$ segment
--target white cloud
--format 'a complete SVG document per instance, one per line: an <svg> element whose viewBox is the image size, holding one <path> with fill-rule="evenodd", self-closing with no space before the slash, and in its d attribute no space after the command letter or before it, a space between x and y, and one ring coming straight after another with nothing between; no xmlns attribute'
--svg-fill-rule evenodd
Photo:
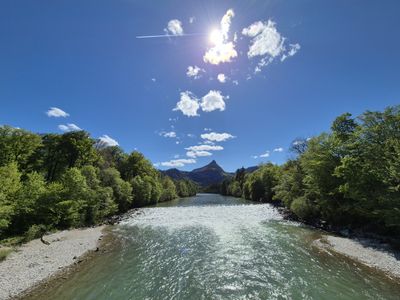
<svg viewBox="0 0 400 300"><path fill-rule="evenodd" d="M275 152L282 152L285 150L281 147L277 148L276 148L272 151Z"/></svg>
<svg viewBox="0 0 400 300"><path fill-rule="evenodd" d="M172 110L176 111L179 110L185 115L190 117L194 116L198 116L197 112L200 107L198 100L191 92L187 91L185 92L181 92L180 100L177 104L175 108Z"/></svg>
<svg viewBox="0 0 400 300"><path fill-rule="evenodd" d="M200 157L211 156L212 154L211 152L205 151L189 151L185 154L189 157L193 158Z"/></svg>
<svg viewBox="0 0 400 300"><path fill-rule="evenodd" d="M242 34L253 38L249 47L248 53L248 57L261 56L268 55L272 57L275 57L281 54L284 49L283 44L285 40L277 30L276 28L276 24L269 19L268 22L264 23L259 21L242 30Z"/></svg>
<svg viewBox="0 0 400 300"><path fill-rule="evenodd" d="M184 32L183 31L182 22L177 19L174 19L169 21L166 29L163 30L169 35L179 36L183 35Z"/></svg>
<svg viewBox="0 0 400 300"><path fill-rule="evenodd" d="M226 74L221 73L217 75L217 78L219 82L224 83L226 82L227 78L225 75Z"/></svg>
<svg viewBox="0 0 400 300"><path fill-rule="evenodd" d="M58 128L63 131L65 132L78 131L83 130L76 125L72 123L69 123L65 125L63 124L59 125Z"/></svg>
<svg viewBox="0 0 400 300"><path fill-rule="evenodd" d="M229 139L235 138L234 136L228 133L221 133L211 132L209 133L201 134L201 138L206 140L218 142L225 141Z"/></svg>
<svg viewBox="0 0 400 300"><path fill-rule="evenodd" d="M187 72L186 73L188 77L194 77L192 78L196 79L200 78L205 71L205 70L195 65L196 66L188 66Z"/></svg>
<svg viewBox="0 0 400 300"><path fill-rule="evenodd" d="M202 151L220 151L224 149L222 146L216 145L211 145L203 144L201 145L197 145L186 148L185 149L189 151L197 151L195 152Z"/></svg>
<svg viewBox="0 0 400 300"><path fill-rule="evenodd" d="M259 156L255 155L250 157L254 158L252 159L257 159L258 157Z"/></svg>
<svg viewBox="0 0 400 300"><path fill-rule="evenodd" d="M306 141L302 140L295 140L293 143L293 145L301 145L306 143Z"/></svg>
<svg viewBox="0 0 400 300"><path fill-rule="evenodd" d="M192 93L188 91L182 92L181 93L180 101L176 105L173 111L177 111L179 110L185 115L190 117L194 116L198 116L200 115L196 112L200 109L205 112L210 112L216 110L225 111L225 99L229 99L229 96L223 96L220 91L210 90L206 95L202 97L201 101Z"/></svg>
<svg viewBox="0 0 400 300"><path fill-rule="evenodd" d="M216 65L221 64L219 63L231 62L232 58L238 57L237 56L237 51L235 50L235 46L232 42L228 42L226 43L222 43L215 46L211 48L207 51L203 57L204 62Z"/></svg>
<svg viewBox="0 0 400 300"><path fill-rule="evenodd" d="M203 111L208 112L210 112L219 109L220 111L224 111L225 109L225 103L224 99L228 97L223 96L220 91L210 90L209 93L204 96L203 96L202 100L200 104Z"/></svg>
<svg viewBox="0 0 400 300"><path fill-rule="evenodd" d="M196 160L194 159L176 159L168 161L155 164L158 166L159 165L166 167L174 167L174 168L178 167L182 167L186 165L187 164L192 164L196 163Z"/></svg>
<svg viewBox="0 0 400 300"><path fill-rule="evenodd" d="M188 135L187 133L187 137L191 138L195 138L197 136L194 134L189 133Z"/></svg>
<svg viewBox="0 0 400 300"><path fill-rule="evenodd" d="M168 132L161 132L160 135L164 137L171 138L176 138L177 134L176 136L176 132L172 131Z"/></svg>
<svg viewBox="0 0 400 300"><path fill-rule="evenodd" d="M68 113L56 107L52 107L46 112L47 116L52 117L68 117L69 115Z"/></svg>
<svg viewBox="0 0 400 300"><path fill-rule="evenodd" d="M150 79L154 82L156 82L156 78L152 78Z"/></svg>
<svg viewBox="0 0 400 300"><path fill-rule="evenodd" d="M192 17L189 18L189 23L192 24L193 24L196 19L193 15Z"/></svg>
<svg viewBox="0 0 400 300"><path fill-rule="evenodd" d="M259 157L262 158L266 158L270 156L270 152L268 151L264 152L266 153L260 155Z"/></svg>
<svg viewBox="0 0 400 300"><path fill-rule="evenodd" d="M285 44L286 38L279 33L276 27L276 23L270 20L266 22L258 21L243 29L242 34L251 38L251 42L247 54L250 59L258 56L262 57L255 69L256 73L261 71L261 69L271 63L275 58L280 56L282 62L289 56L293 56L300 48L300 44L291 44L287 47Z"/></svg>
<svg viewBox="0 0 400 300"><path fill-rule="evenodd" d="M217 65L221 63L230 62L233 58L237 57L237 53L234 42L228 40L229 36L228 36L232 19L235 15L233 10L229 9L222 18L220 24L220 29L217 29L212 32L212 41L214 45L209 49L208 49L203 57L204 62Z"/></svg>
<svg viewBox="0 0 400 300"><path fill-rule="evenodd" d="M180 155L179 154L175 154L174 157L176 159L180 157Z"/></svg>
<svg viewBox="0 0 400 300"><path fill-rule="evenodd" d="M204 128L204 131L212 131L212 129L210 128Z"/></svg>
<svg viewBox="0 0 400 300"><path fill-rule="evenodd" d="M220 23L221 27L221 31L225 40L226 38L227 40L232 18L235 16L234 11L231 9L229 9L222 18Z"/></svg>
<svg viewBox="0 0 400 300"><path fill-rule="evenodd" d="M238 80L234 80L232 82L234 85L238 85L239 84Z"/></svg>
<svg viewBox="0 0 400 300"><path fill-rule="evenodd" d="M107 135L102 135L102 136L98 138L99 142L100 145L105 146L119 146L119 143L114 139Z"/></svg>
<svg viewBox="0 0 400 300"><path fill-rule="evenodd" d="M289 47L289 52L288 50L287 54L283 54L281 58L281 61L283 61L287 58L293 56L300 50L301 46L297 43L295 44L290 44Z"/></svg>

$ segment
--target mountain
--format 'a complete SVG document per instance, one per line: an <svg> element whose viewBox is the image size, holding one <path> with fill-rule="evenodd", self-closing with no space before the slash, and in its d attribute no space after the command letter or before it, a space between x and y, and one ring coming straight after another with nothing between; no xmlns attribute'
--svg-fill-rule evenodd
<svg viewBox="0 0 400 300"><path fill-rule="evenodd" d="M209 186L209 185L221 183L224 179L228 177L232 177L232 173L225 172L221 166L219 166L217 162L214 160L207 165L200 168L195 169L189 172L185 171L181 171L175 168L162 171L162 173L174 179L183 179L187 178L197 183L202 186Z"/></svg>
<svg viewBox="0 0 400 300"><path fill-rule="evenodd" d="M181 171L175 168L170 169L160 172L176 180L189 179L204 187L221 183L224 179L228 178L233 177L235 173L225 172L221 166L219 166L217 162L214 160L208 164L200 168L195 169L191 171ZM245 173L251 173L255 171L260 167L257 166L253 166L245 169Z"/></svg>
<svg viewBox="0 0 400 300"><path fill-rule="evenodd" d="M247 173L251 173L259 169L259 166L250 166L252 167L245 168L245 172Z"/></svg>

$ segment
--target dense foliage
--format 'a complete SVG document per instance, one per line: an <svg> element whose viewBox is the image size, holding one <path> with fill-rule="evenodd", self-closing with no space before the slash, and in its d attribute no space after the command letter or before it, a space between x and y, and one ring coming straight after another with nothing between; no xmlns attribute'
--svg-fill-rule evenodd
<svg viewBox="0 0 400 300"><path fill-rule="evenodd" d="M34 238L49 229L93 225L112 215L125 212L131 208L147 205L196 194L198 188L193 182L186 180L174 181L160 174L140 152L125 153L118 147L105 147L91 138L86 131L69 132L64 134L48 134L40 135L8 126L0 126L0 238L17 235L25 235L27 239Z"/></svg>
<svg viewBox="0 0 400 300"><path fill-rule="evenodd" d="M282 166L270 164L262 165L257 171L247 174L244 169L239 169L234 178L223 183L221 189L222 194L233 195L255 201L270 202L279 201L301 219L308 221L323 221L332 226L343 226L399 236L400 228L400 106L386 108L385 112L375 112L367 111L356 119L347 113L340 116L333 122L330 133L325 133L307 140L298 139L293 143L291 151L296 155Z"/></svg>

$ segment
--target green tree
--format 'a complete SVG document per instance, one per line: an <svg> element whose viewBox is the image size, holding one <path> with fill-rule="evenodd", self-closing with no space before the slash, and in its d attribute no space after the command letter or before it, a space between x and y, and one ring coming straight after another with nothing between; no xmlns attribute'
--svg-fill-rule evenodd
<svg viewBox="0 0 400 300"><path fill-rule="evenodd" d="M20 181L21 175L15 162L13 162L1 167L0 168L0 237L7 230L10 223L14 214L15 208L15 199L17 198L22 186Z"/></svg>
<svg viewBox="0 0 400 300"><path fill-rule="evenodd" d="M41 139L39 135L20 129L9 126L0 126L0 166L4 166L10 163L15 162L24 169L29 167L30 158L35 151L41 144Z"/></svg>
<svg viewBox="0 0 400 300"><path fill-rule="evenodd" d="M114 168L109 168L102 170L100 175L103 186L111 187L112 189L116 204L117 203L119 212L124 212L133 206L132 186L127 182L122 179L118 170Z"/></svg>
<svg viewBox="0 0 400 300"><path fill-rule="evenodd" d="M161 185L158 180L159 179L146 175L142 176L138 175L132 180L133 195L134 203L138 207L157 203L161 195Z"/></svg>
<svg viewBox="0 0 400 300"><path fill-rule="evenodd" d="M89 134L84 131L74 131L65 133L63 135L53 134L47 134L43 136L43 145L36 152L35 159L42 163L37 167L37 169L46 173L46 179L49 181L53 181L59 179L68 168L77 167L79 168L84 166L93 164L98 161L99 157L96 152L94 146L94 140L90 138Z"/></svg>
<svg viewBox="0 0 400 300"><path fill-rule="evenodd" d="M38 209L38 203L45 193L47 188L46 183L42 175L34 172L28 174L26 179L23 183L18 195L15 200L15 214L13 218L13 222L12 227L14 232L19 234L27 231L29 227L33 224L38 224L39 220L37 215Z"/></svg>
<svg viewBox="0 0 400 300"><path fill-rule="evenodd" d="M87 184L85 176L81 172L78 168L70 168L64 173L62 177L61 182L64 188L63 193L63 201L56 204L56 209L58 216L58 225L62 227L67 227L76 226L84 224L85 218L86 217L84 213L87 206L87 199L91 198L90 190Z"/></svg>
<svg viewBox="0 0 400 300"><path fill-rule="evenodd" d="M85 203L85 224L94 224L98 222L104 218L111 215L117 211L117 205L114 200L113 191L111 187L107 187L101 186L101 182L99 176L100 170L93 166L87 166L81 167L81 173L85 178L88 189L87 193L88 193Z"/></svg>
<svg viewBox="0 0 400 300"><path fill-rule="evenodd" d="M121 170L120 170L122 178L126 181L130 182L132 180L137 176L146 176L144 175L150 176L154 178L158 176L158 172L153 166L150 161L149 161L140 153L134 150L126 159L126 160L121 163Z"/></svg>
<svg viewBox="0 0 400 300"><path fill-rule="evenodd" d="M177 198L177 193L176 188L174 182L167 176L165 176L161 178L162 191L159 202L165 201L169 201L174 199Z"/></svg>
<svg viewBox="0 0 400 300"><path fill-rule="evenodd" d="M281 176L277 185L275 186L274 191L275 191L274 200L282 201L286 207L290 208L293 201L297 198L304 196L305 189L304 180L305 174L298 159L294 160L290 160L283 165L281 169Z"/></svg>

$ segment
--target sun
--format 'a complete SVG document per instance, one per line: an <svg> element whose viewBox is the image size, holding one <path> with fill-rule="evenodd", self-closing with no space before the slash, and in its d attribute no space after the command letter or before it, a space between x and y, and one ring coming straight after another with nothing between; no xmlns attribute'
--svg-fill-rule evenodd
<svg viewBox="0 0 400 300"><path fill-rule="evenodd" d="M215 30L212 30L209 36L209 39L211 43L215 45L219 45L223 43L224 38L223 35L221 31L217 29L213 29Z"/></svg>

